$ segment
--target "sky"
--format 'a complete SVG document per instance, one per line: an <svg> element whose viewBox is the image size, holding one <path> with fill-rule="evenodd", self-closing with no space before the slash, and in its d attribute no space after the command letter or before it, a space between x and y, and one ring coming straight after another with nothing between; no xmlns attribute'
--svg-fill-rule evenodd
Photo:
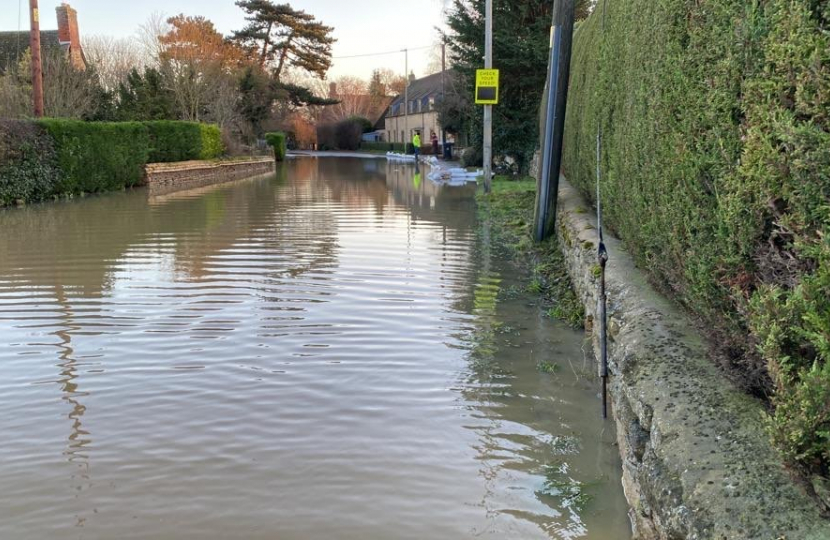
<svg viewBox="0 0 830 540"><path fill-rule="evenodd" d="M388 68L403 75L406 56L399 50L409 48L409 68L419 77L425 75L437 38L435 27L442 25L442 11L445 0L276 0L280 2L288 1L295 9L303 9L334 29L333 35L338 40L333 49L333 66L329 73L329 79L351 74L367 80L374 68ZM82 36L95 34L122 37L134 36L137 28L155 12L170 16L178 14L205 16L213 22L220 32L227 34L244 26L244 13L230 0L67 0L78 12L79 27ZM0 30L29 30L28 0L0 0ZM61 4L62 0L39 0L42 30L56 29L55 7ZM353 58L340 58L349 56L398 51L391 54Z"/></svg>

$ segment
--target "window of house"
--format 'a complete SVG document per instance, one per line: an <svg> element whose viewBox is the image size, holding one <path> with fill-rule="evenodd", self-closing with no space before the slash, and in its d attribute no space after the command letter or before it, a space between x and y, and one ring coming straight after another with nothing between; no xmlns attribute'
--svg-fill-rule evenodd
<svg viewBox="0 0 830 540"><path fill-rule="evenodd" d="M433 96L429 98L429 101L428 106L430 111L434 111L435 109L435 97Z"/></svg>

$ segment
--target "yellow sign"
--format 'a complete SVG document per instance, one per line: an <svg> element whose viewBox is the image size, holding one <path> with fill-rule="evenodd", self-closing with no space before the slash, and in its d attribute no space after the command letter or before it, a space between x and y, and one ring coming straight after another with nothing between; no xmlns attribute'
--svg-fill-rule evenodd
<svg viewBox="0 0 830 540"><path fill-rule="evenodd" d="M39 22L39 10L37 9L33 9L32 12L32 18L34 22Z"/></svg>
<svg viewBox="0 0 830 540"><path fill-rule="evenodd" d="M479 105L494 105L498 104L499 90L499 70L495 69L478 69L476 73L475 103Z"/></svg>

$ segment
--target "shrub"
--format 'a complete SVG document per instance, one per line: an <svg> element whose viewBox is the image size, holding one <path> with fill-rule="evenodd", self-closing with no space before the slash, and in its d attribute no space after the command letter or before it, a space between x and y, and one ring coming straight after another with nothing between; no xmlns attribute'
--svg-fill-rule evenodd
<svg viewBox="0 0 830 540"><path fill-rule="evenodd" d="M625 241L630 251L663 287L707 322L731 367L757 394L772 393L771 433L787 457L812 470L827 474L830 466L830 304L827 293L830 282L830 76L830 12L813 0L770 0L766 2L621 0L601 4L575 34L563 164L566 174L589 198L595 194L595 136L601 126L604 140L602 193L606 222ZM630 32L646 20L650 32Z"/></svg>
<svg viewBox="0 0 830 540"><path fill-rule="evenodd" d="M362 141L360 144L360 150L379 151L383 151L405 152L405 146L403 143L381 142L374 142Z"/></svg>
<svg viewBox="0 0 830 540"><path fill-rule="evenodd" d="M144 169L150 149L150 140L147 126L137 122L110 123L106 122L94 123L70 120L46 119L36 122L46 130L53 139L57 156L57 161L63 176L57 190L58 193L77 193L82 192L93 193L120 189L138 184L143 180Z"/></svg>
<svg viewBox="0 0 830 540"><path fill-rule="evenodd" d="M57 157L52 140L44 129L30 122L22 121L0 120L0 206L10 205L18 201L30 202L44 199L54 194L61 182L61 175L57 162Z"/></svg>
<svg viewBox="0 0 830 540"><path fill-rule="evenodd" d="M201 151L200 149L199 159L206 160L216 159L222 155L224 151L224 145L222 139L222 134L218 125L212 124L199 124L200 130Z"/></svg>
<svg viewBox="0 0 830 540"><path fill-rule="evenodd" d="M286 133L278 132L265 133L265 139L269 145L273 147L276 161L283 161L286 155Z"/></svg>
<svg viewBox="0 0 830 540"><path fill-rule="evenodd" d="M161 163L203 159L206 160L218 158L223 153L222 135L218 126L211 124L202 124L194 122L174 121L144 121L149 131L151 149L148 162Z"/></svg>

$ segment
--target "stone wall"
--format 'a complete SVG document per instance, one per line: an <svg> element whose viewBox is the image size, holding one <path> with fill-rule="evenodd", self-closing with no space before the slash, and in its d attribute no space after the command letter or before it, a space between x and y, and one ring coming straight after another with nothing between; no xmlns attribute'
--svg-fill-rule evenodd
<svg viewBox="0 0 830 540"><path fill-rule="evenodd" d="M149 187L151 195L158 195L257 176L271 174L275 171L275 162L273 158L252 158L251 160L241 161L214 162L208 161L192 161L173 163L157 163L145 165L145 184Z"/></svg>
<svg viewBox="0 0 830 540"><path fill-rule="evenodd" d="M608 295L610 394L623 464L623 483L636 538L645 540L762 539L811 540L830 539L830 523L821 517L818 507L786 470L764 431L763 404L734 388L709 359L707 346L685 314L651 288L618 240L605 239L610 255L606 277ZM590 207L563 177L560 187L557 232L577 294L585 305L590 327L597 328L592 322L598 306L596 217ZM598 356L599 344L595 334L594 347Z"/></svg>

